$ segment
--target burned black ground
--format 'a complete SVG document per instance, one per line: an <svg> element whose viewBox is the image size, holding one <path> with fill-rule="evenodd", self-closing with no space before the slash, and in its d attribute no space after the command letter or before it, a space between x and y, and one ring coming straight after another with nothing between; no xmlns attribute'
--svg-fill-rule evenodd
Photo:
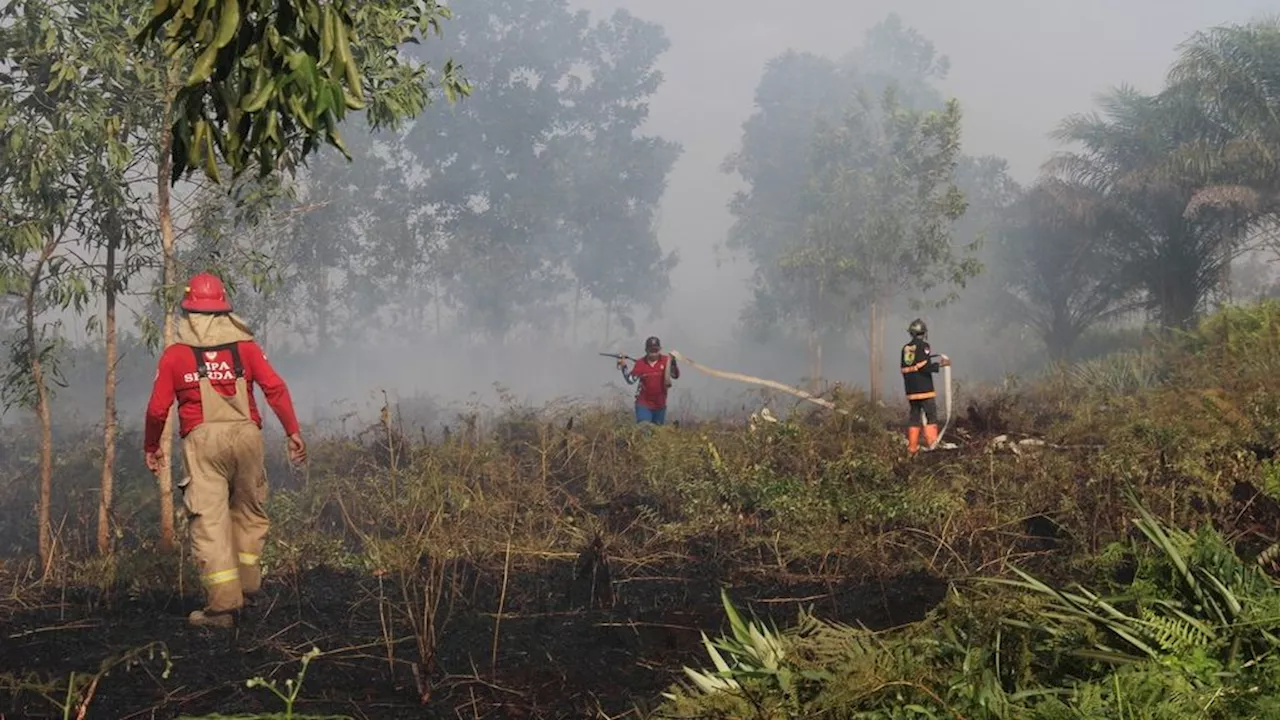
<svg viewBox="0 0 1280 720"><path fill-rule="evenodd" d="M197 598L157 594L130 597L120 588L109 605L95 588L48 588L38 604L7 603L0 627L4 644L0 672L34 681L65 681L72 672L94 674L102 662L156 641L165 644L172 670L165 679L163 658L114 669L97 683L88 714L90 718L175 718L188 715L276 712L281 703L263 688L246 688L245 680L260 676L280 683L298 673L299 657L314 645L325 653L310 665L295 712L370 718L472 717L556 718L618 716L651 704L676 677L683 663L702 663L701 630L715 636L724 618L719 596L722 580L736 603L745 603L763 618L789 625L800 606L814 607L828 617L880 627L916 620L941 599L945 586L938 578L913 574L891 583L851 584L836 578L789 578L763 569L716 578L703 566L659 567L614 579L616 602L603 610L571 606L572 563L546 561L538 572L510 576L493 660L495 612L499 598L493 575L475 572L456 586L456 596L443 629L428 698L421 699L409 665L411 642L398 646L394 673L389 669L376 598L398 592L388 580L320 569L303 574L295 587L278 580L268 583L261 606L247 614L237 638L225 631L187 629L183 616L198 604ZM0 695L4 717L55 718L62 712L34 691L8 688Z"/></svg>

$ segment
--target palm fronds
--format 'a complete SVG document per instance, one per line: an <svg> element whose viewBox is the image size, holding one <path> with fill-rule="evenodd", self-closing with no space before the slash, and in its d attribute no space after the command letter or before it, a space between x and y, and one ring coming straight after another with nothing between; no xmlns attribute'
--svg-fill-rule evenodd
<svg viewBox="0 0 1280 720"><path fill-rule="evenodd" d="M988 579L978 583L1004 589L990 597L963 595L953 588L947 601L924 621L880 633L802 613L798 624L783 633L743 619L722 594L731 633L718 641L703 640L715 670L684 670L694 686L682 685L670 693L663 717L810 718L834 717L885 720L904 718L967 718L1057 720L1114 717L1156 720L1195 717L1217 720L1238 717L1263 717L1280 707L1280 590L1256 562L1246 562L1211 528L1188 533L1161 522L1128 489L1124 493L1138 515L1132 522L1144 539L1133 548L1142 558L1136 579L1123 593L1105 594L1074 584L1060 589L1016 567L1013 578Z"/></svg>
<svg viewBox="0 0 1280 720"><path fill-rule="evenodd" d="M1023 621L1007 621L1028 630L1038 629L1059 637L1085 623L1102 632L1089 648L1076 652L1082 656L1111 663L1163 662L1171 656L1202 651L1215 655L1224 667L1236 667L1243 652L1251 655L1244 661L1254 663L1280 646L1280 615L1269 614L1280 598L1280 590L1257 564L1245 563L1214 531L1201 529L1195 535L1163 525L1126 489L1125 494L1140 516L1133 521L1156 551L1153 579L1159 595L1107 598L1077 585L1072 591L1057 590L1014 567L1013 571L1020 579L993 579L989 581L1044 596L1050 603L1034 624Z"/></svg>

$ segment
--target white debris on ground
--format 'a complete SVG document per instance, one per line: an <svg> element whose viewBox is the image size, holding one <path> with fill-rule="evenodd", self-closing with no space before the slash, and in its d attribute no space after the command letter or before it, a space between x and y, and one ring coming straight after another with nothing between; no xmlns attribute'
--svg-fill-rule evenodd
<svg viewBox="0 0 1280 720"><path fill-rule="evenodd" d="M1048 447L1050 444L1043 440L1035 438L1025 438L1014 441L1010 439L1008 435L1000 435L992 439L989 447L992 450L1001 450L1006 449L1017 455L1022 455L1024 451Z"/></svg>
<svg viewBox="0 0 1280 720"><path fill-rule="evenodd" d="M759 426L761 422L777 423L778 419L773 415L767 406L757 412L753 412L749 417L748 422L748 427L751 432L755 432Z"/></svg>

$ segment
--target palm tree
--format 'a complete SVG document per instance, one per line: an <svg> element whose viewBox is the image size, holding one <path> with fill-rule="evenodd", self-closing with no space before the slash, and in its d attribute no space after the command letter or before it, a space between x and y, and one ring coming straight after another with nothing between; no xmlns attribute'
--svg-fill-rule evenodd
<svg viewBox="0 0 1280 720"><path fill-rule="evenodd" d="M1083 149L1058 155L1045 166L1049 174L1078 187L1088 199L1087 205L1113 245L1111 249L1121 266L1126 283L1145 292L1146 305L1164 327L1187 327L1223 279L1231 261L1239 251L1251 218L1230 207L1203 207L1189 214L1190 201L1205 185L1196 178L1173 170L1169 159L1201 140L1196 97L1182 91L1148 95L1123 86L1100 99L1103 112L1069 116L1055 134L1058 140L1078 143Z"/></svg>
<svg viewBox="0 0 1280 720"><path fill-rule="evenodd" d="M1064 360L1082 334L1089 328L1135 308L1135 293L1124 277L1124 266L1106 221L1105 208L1094 203L1095 195L1088 188L1049 178L1030 188L1009 211L1000 242L1005 261L1000 285L1007 300L999 305L1007 309L1013 318L1035 329L1053 360Z"/></svg>
<svg viewBox="0 0 1280 720"><path fill-rule="evenodd" d="M1195 34L1179 48L1179 56L1170 70L1168 93L1184 96L1191 111L1183 120L1196 136L1170 157L1168 170L1204 185L1193 197L1188 211L1194 213L1203 207L1230 208L1258 217L1275 215L1280 208L1280 19L1273 17L1242 25L1218 26Z"/></svg>

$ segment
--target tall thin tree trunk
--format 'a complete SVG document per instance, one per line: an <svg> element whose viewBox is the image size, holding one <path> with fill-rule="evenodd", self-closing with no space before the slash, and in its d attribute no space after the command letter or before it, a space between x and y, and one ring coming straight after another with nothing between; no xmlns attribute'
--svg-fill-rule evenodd
<svg viewBox="0 0 1280 720"><path fill-rule="evenodd" d="M870 400L873 405L879 404L882 400L881 382L883 354L883 320L884 304L882 300L878 298L871 302L869 313L869 392Z"/></svg>
<svg viewBox="0 0 1280 720"><path fill-rule="evenodd" d="M433 301L435 316L435 331L437 336L442 335L441 301L440 284L436 281Z"/></svg>
<svg viewBox="0 0 1280 720"><path fill-rule="evenodd" d="M166 349L174 343L176 332L173 309L169 305L169 291L177 285L177 272L175 252L175 238L171 214L170 186L172 174L172 134L170 125L173 96L172 74L166 96L157 168L158 202L157 213L161 236L163 263L162 285L165 289L163 328L163 344ZM158 474L160 517L159 547L161 551L170 552L174 547L174 510L172 486L173 450L173 431L177 413L171 409L161 436L160 444L166 460Z"/></svg>
<svg viewBox="0 0 1280 720"><path fill-rule="evenodd" d="M313 310L316 322L317 348L322 353L332 349L333 344L331 335L332 333L329 315L330 302L329 293L329 278L327 269L319 267L316 273L313 300Z"/></svg>
<svg viewBox="0 0 1280 720"><path fill-rule="evenodd" d="M822 363L823 345L818 324L812 320L810 324L808 341L809 349L810 371L810 392L815 393L820 391L820 380L823 372Z"/></svg>
<svg viewBox="0 0 1280 720"><path fill-rule="evenodd" d="M26 340L32 380L36 389L37 401L35 410L40 423L40 480L38 510L38 550L44 574L47 575L51 568L52 544L51 520L52 450L52 431L51 410L45 381L40 349L37 347L36 306L43 270L56 247L57 241L49 238L32 272L25 299Z"/></svg>
<svg viewBox="0 0 1280 720"><path fill-rule="evenodd" d="M110 511L112 504L117 429L116 406L117 347L116 326L116 250L119 237L113 232L108 238L106 264L105 317L104 327L106 372L104 392L105 403L104 418L103 462L98 513L97 546L99 553L104 555L110 553Z"/></svg>
<svg viewBox="0 0 1280 720"><path fill-rule="evenodd" d="M36 385L37 395L37 411L40 423L40 482L38 520L39 532L39 553L44 574L47 575L51 566L52 544L51 516L52 455L52 432L51 411L43 374L43 368L38 353L33 353L31 365L33 379ZM34 338L34 327L29 330L29 337Z"/></svg>
<svg viewBox="0 0 1280 720"><path fill-rule="evenodd" d="M815 351L815 365L814 369L815 375L815 390L821 391L821 383L824 371L824 342L820 334L817 339Z"/></svg>
<svg viewBox="0 0 1280 720"><path fill-rule="evenodd" d="M572 345L576 350L578 341L578 330L580 302L582 293L581 283L578 283L576 289L572 311L571 330L571 341Z"/></svg>
<svg viewBox="0 0 1280 720"><path fill-rule="evenodd" d="M824 285L820 280L815 287L811 305L809 343L811 369L810 384L810 392L816 394L821 391L821 381L823 370L823 343L821 335L822 328L819 319L822 315L822 305L824 297Z"/></svg>

